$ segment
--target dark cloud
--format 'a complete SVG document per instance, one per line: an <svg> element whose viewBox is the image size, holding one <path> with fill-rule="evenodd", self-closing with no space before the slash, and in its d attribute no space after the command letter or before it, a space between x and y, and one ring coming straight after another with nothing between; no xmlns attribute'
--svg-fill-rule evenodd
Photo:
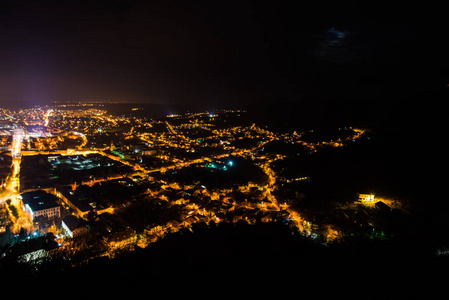
<svg viewBox="0 0 449 300"><path fill-rule="evenodd" d="M215 102L218 106L223 103L249 103L282 99L290 101L302 101L306 99L343 99L345 94L372 97L372 92L364 92L367 86L381 91L399 79L402 85L412 78L420 78L429 60L434 63L440 56L434 55L439 47L430 45L433 52L422 46L421 41L432 42L436 32L428 36L430 25L412 14L418 10L407 8L375 5L343 6L339 3L324 5L316 3L302 3L298 6L286 0L268 4L257 1L44 1L2 2L0 13L0 101L12 101L23 99L38 101L61 99L72 100L114 100L171 103Z"/></svg>

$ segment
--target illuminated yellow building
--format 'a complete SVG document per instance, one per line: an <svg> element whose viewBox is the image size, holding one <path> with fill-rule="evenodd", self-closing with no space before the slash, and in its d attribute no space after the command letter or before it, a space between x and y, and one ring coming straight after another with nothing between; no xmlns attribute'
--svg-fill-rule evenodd
<svg viewBox="0 0 449 300"><path fill-rule="evenodd" d="M363 202L373 202L375 198L375 195L373 194L363 194L359 193L358 196L359 200Z"/></svg>

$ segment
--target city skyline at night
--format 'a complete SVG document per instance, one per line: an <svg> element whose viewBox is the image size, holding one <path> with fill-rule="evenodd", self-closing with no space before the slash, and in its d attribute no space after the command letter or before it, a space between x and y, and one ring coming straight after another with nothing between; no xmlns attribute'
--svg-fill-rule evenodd
<svg viewBox="0 0 449 300"><path fill-rule="evenodd" d="M419 278L413 268L428 270L429 275L447 268L449 206L443 196L435 196L436 169L442 162L436 153L442 141L442 104L448 97L449 69L443 12L421 4L341 3L274 1L142 1L138 0L84 1L6 1L0 5L0 273L14 280L84 280L89 284L103 277L108 284L116 283L190 278L199 282L271 282L269 278L297 282L333 297L350 286L368 288L383 297L386 288L404 278L410 283Z"/></svg>

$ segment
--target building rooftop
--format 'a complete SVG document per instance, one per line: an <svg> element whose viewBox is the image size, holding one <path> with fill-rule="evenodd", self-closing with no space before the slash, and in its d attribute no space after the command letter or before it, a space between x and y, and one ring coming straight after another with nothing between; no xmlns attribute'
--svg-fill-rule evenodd
<svg viewBox="0 0 449 300"><path fill-rule="evenodd" d="M71 231L75 230L77 228L82 227L82 225L79 221L79 219L72 215L66 215L62 220L70 230Z"/></svg>
<svg viewBox="0 0 449 300"><path fill-rule="evenodd" d="M56 203L57 197L42 190L38 190L36 191L28 192L21 194L22 200L24 204L29 206L32 211L37 211L50 208L56 207L60 206Z"/></svg>

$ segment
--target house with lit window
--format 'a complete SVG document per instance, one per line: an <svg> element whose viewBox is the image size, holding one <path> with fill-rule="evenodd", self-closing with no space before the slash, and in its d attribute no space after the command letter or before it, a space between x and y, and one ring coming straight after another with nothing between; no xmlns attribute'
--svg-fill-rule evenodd
<svg viewBox="0 0 449 300"><path fill-rule="evenodd" d="M82 225L80 221L76 216L72 215L68 215L62 219L61 224L64 229L66 232L71 238L82 235L86 233L87 233L87 228L83 225Z"/></svg>
<svg viewBox="0 0 449 300"><path fill-rule="evenodd" d="M359 193L358 195L359 201L366 202L370 201L373 202L375 198L375 195L371 194L365 194Z"/></svg>
<svg viewBox="0 0 449 300"><path fill-rule="evenodd" d="M75 195L71 188L63 187L57 187L59 188L55 188L53 193L72 209L75 215L80 218L86 219L89 212L93 210L93 206L92 206L88 203L85 202L87 201L80 201Z"/></svg>
<svg viewBox="0 0 449 300"><path fill-rule="evenodd" d="M56 203L57 197L42 190L35 191L23 193L20 196L22 204L22 208L33 221L37 217L43 217L49 220L59 218L61 214L60 205Z"/></svg>

